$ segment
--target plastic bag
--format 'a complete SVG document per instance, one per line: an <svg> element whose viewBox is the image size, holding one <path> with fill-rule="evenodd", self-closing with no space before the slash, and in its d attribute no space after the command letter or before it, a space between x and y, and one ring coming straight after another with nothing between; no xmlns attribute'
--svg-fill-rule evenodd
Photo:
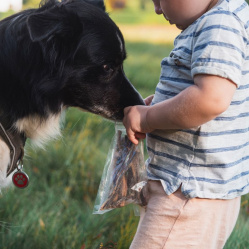
<svg viewBox="0 0 249 249"><path fill-rule="evenodd" d="M144 154L143 141L141 140L138 145L134 145L127 137L125 128L121 125L115 125L115 134L107 157L95 204L93 214L101 214L109 211L115 208L119 208L132 203L142 206L146 206L147 202L147 174L144 159Z"/></svg>

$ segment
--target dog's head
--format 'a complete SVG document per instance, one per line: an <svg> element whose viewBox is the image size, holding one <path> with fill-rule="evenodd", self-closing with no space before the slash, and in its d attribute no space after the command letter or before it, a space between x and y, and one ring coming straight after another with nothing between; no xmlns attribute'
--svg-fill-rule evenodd
<svg viewBox="0 0 249 249"><path fill-rule="evenodd" d="M42 86L44 91L58 91L57 96L65 106L74 106L105 117L114 120L122 120L123 116L123 109L128 106L135 105L142 105L143 101L141 97L128 80L125 75L123 69L123 62L126 57L125 45L123 37L120 31L116 25L104 11L104 5L102 0L65 0L61 2L49 0L39 10L28 17L27 24L30 37L32 41L36 46L41 48L42 54L51 71L51 78L60 77L60 86L55 88L53 85L46 84Z"/></svg>

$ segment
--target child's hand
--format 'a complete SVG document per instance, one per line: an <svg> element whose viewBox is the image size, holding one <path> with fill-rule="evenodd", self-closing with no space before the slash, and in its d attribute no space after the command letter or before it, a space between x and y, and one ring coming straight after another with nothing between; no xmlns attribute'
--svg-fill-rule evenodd
<svg viewBox="0 0 249 249"><path fill-rule="evenodd" d="M151 105L151 103L154 97L154 93L153 95L151 95L144 99L144 101L147 106Z"/></svg>
<svg viewBox="0 0 249 249"><path fill-rule="evenodd" d="M126 129L128 138L135 144L138 144L138 140L140 139L144 139L146 137L146 133L151 132L152 130L148 125L146 118L147 118L147 112L150 107L148 106L144 106L136 105L138 106L134 106L126 107L124 110L124 116L123 123Z"/></svg>

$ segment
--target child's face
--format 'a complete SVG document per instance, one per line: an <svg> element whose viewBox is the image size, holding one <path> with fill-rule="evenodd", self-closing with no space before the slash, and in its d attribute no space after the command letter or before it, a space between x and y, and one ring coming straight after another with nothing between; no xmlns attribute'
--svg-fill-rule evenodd
<svg viewBox="0 0 249 249"><path fill-rule="evenodd" d="M218 1L219 0L153 0L155 8L155 12L160 15L161 14L163 14L166 19L172 24L175 24L178 28L183 30L185 29L192 23L202 15L214 6Z"/></svg>

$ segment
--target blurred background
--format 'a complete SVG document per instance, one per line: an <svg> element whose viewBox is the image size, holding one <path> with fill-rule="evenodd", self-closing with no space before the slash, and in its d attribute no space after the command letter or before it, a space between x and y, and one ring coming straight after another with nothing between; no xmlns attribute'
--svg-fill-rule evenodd
<svg viewBox="0 0 249 249"><path fill-rule="evenodd" d="M63 130L63 137L55 141L51 141L44 150L40 149L35 150L28 144L26 148L26 154L24 163L25 169L31 179L28 188L22 190L15 188L4 190L0 197L0 249L86 249L111 248L128 249L135 233L139 218L135 215L132 205L100 215L93 215L92 212L101 177L111 140L114 134L114 124L100 117L73 109L67 112ZM162 58L168 56L173 46L174 38L179 34L179 30L167 23L162 16L157 16L154 12L152 0L105 0L107 11L112 19L116 22L123 34L126 42L127 57L124 67L127 77L144 97L153 94L159 79L160 71L160 65ZM242 197L241 212L235 230L226 245L225 249L249 249L249 195ZM22 9L38 7L40 1L34 0L0 0L0 20Z"/></svg>

